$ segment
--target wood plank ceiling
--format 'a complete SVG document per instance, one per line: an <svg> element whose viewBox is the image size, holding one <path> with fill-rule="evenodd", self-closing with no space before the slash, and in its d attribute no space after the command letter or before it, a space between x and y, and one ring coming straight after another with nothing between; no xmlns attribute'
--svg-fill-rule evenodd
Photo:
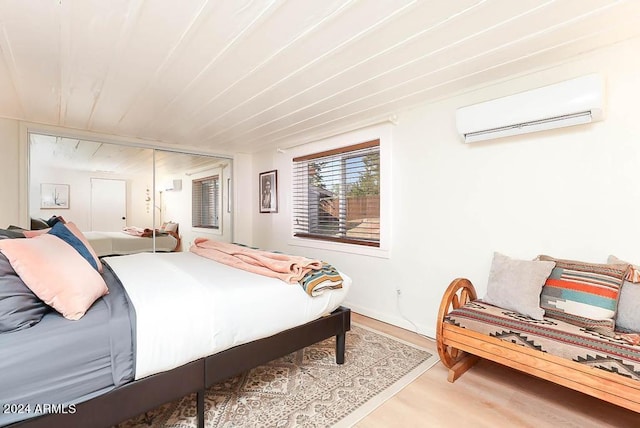
<svg viewBox="0 0 640 428"><path fill-rule="evenodd" d="M0 116L28 121L189 146L217 153L250 152L302 143L384 120L416 104L437 99L490 82L560 62L576 55L639 35L640 1L586 0L358 0L0 0Z"/></svg>

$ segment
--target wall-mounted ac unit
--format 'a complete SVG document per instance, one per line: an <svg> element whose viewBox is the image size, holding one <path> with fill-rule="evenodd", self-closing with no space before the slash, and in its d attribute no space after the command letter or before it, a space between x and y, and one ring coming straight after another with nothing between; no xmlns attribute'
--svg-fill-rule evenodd
<svg viewBox="0 0 640 428"><path fill-rule="evenodd" d="M473 142L557 128L603 120L603 78L597 74L591 74L582 77L461 108L456 110L456 126L465 143Z"/></svg>
<svg viewBox="0 0 640 428"><path fill-rule="evenodd" d="M174 180L169 180L162 186L163 190L168 191L180 191L182 188L182 180L180 179L172 179Z"/></svg>

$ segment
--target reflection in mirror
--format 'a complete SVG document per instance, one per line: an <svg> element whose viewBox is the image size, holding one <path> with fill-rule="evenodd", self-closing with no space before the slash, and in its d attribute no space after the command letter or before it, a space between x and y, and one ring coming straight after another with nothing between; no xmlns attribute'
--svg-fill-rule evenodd
<svg viewBox="0 0 640 428"><path fill-rule="evenodd" d="M162 228L173 228L178 227L181 233L183 245L187 249L196 237L201 236L228 242L232 241L231 234L231 211L229 194L231 174L231 159L156 150L155 158L156 196L157 207L156 226Z"/></svg>
<svg viewBox="0 0 640 428"><path fill-rule="evenodd" d="M29 160L29 214L32 219L48 219L53 216L62 216L69 221L73 222L83 231L119 231L126 225L150 225L152 220L151 202L142 204L136 202L147 198L147 189L151 190L153 173L153 149L135 147L32 133L30 137ZM65 186L67 198L62 205L48 202L53 196L49 194L53 184L53 192L59 192L61 186Z"/></svg>
<svg viewBox="0 0 640 428"><path fill-rule="evenodd" d="M32 229L47 227L58 216L76 224L89 240L99 255L124 254L142 251L173 251L186 250L196 235L216 234L216 239L231 240L231 214L223 200L224 184L231 175L231 160L221 158L156 150L147 148L34 133L29 133L29 185L28 206ZM219 185L216 190L215 204L210 204L211 198L207 199L207 218L214 218L217 223L208 227L192 227L192 180L217 175ZM154 156L155 160L155 187L154 182Z"/></svg>

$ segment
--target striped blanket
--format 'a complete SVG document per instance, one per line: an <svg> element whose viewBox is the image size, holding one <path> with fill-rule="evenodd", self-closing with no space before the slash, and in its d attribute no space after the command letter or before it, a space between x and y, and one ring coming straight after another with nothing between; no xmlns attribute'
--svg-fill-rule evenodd
<svg viewBox="0 0 640 428"><path fill-rule="evenodd" d="M323 292L330 289L337 289L342 288L343 279L337 270L332 266L326 262L322 262L322 267L318 270L310 270L299 282L302 287L308 295L315 296L319 295Z"/></svg>

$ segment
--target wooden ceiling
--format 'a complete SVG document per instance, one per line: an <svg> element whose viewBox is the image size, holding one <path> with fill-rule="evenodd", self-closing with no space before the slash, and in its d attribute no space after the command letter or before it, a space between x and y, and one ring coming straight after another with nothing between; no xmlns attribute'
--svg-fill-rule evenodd
<svg viewBox="0 0 640 428"><path fill-rule="evenodd" d="M250 152L302 143L385 120L407 108L505 78L556 64L569 58L640 34L640 1L588 0L441 0L435 1L395 0L1 0L0 5L0 116L9 118L200 148L214 153Z"/></svg>
<svg viewBox="0 0 640 428"><path fill-rule="evenodd" d="M71 170L102 174L116 174L120 176L134 177L139 175L152 176L155 168L155 175L162 178L167 176L184 175L188 176L206 170L222 167L231 163L230 159L160 150L126 145L32 133L30 134L29 155L30 168L48 168L62 170Z"/></svg>

